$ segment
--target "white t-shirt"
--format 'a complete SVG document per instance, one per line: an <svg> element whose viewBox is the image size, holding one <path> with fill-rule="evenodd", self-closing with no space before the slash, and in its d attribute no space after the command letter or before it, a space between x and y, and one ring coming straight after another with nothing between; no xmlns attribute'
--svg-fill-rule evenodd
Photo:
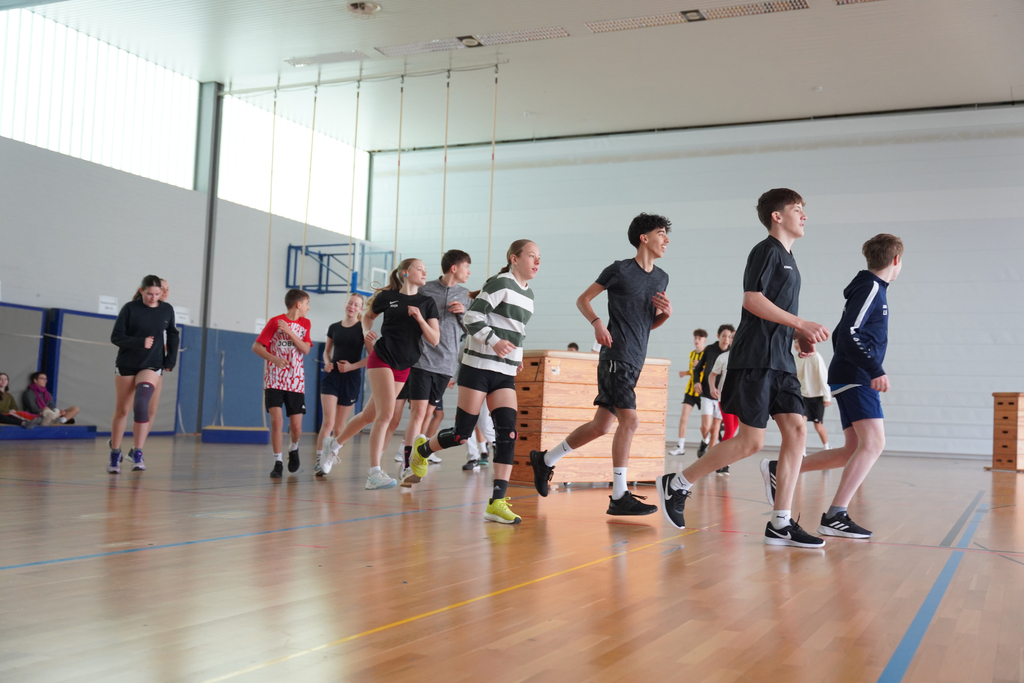
<svg viewBox="0 0 1024 683"><path fill-rule="evenodd" d="M728 362L729 352L727 351L719 355L710 374L714 374L718 376L717 386L720 390L724 385L728 367Z"/></svg>

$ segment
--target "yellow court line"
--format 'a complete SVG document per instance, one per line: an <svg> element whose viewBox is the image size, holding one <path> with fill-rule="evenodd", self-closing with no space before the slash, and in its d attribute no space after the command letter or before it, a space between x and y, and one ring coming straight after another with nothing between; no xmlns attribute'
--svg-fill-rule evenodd
<svg viewBox="0 0 1024 683"><path fill-rule="evenodd" d="M311 648L278 658L221 676L203 681L203 683L216 683L310 654L399 626L426 618L543 581L611 560L618 557L672 541L711 527L705 527L701 529L693 529L659 541L618 553L551 574L483 595L368 630Z"/></svg>

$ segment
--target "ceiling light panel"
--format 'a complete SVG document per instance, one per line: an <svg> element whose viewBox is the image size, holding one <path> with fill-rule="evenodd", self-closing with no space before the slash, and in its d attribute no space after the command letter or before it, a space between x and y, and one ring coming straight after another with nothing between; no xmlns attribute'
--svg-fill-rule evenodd
<svg viewBox="0 0 1024 683"><path fill-rule="evenodd" d="M307 57L296 57L285 59L284 61L296 67L319 65L366 60L368 56L360 51L353 50L321 54Z"/></svg>
<svg viewBox="0 0 1024 683"><path fill-rule="evenodd" d="M680 11L674 13L643 17L639 17L593 22L587 22L583 24L593 33L599 33L653 27L674 24L685 23L686 19Z"/></svg>
<svg viewBox="0 0 1024 683"><path fill-rule="evenodd" d="M460 49L464 49L467 47L457 38L448 38L436 40L412 43L394 46L378 47L374 49L386 56L391 57L422 53L437 52Z"/></svg>
<svg viewBox="0 0 1024 683"><path fill-rule="evenodd" d="M703 10L703 14L708 20L765 14L788 11L805 9L809 8L806 0L777 0L770 2L762 2Z"/></svg>
<svg viewBox="0 0 1024 683"><path fill-rule="evenodd" d="M517 31L478 35L476 37L482 45L497 45L569 37L569 33L563 27L549 27L547 28L534 29L523 31Z"/></svg>

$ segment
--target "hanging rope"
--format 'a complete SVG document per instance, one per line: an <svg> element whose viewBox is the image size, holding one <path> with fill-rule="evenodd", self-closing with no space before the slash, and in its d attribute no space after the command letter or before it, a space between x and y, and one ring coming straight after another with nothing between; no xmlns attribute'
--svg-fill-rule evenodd
<svg viewBox="0 0 1024 683"><path fill-rule="evenodd" d="M393 263L397 268L398 244L399 202L400 190L401 155L402 149L402 129L404 105L404 75L401 80L400 95L399 128L398 131L398 147L396 177L396 208L395 225Z"/></svg>
<svg viewBox="0 0 1024 683"><path fill-rule="evenodd" d="M355 111L355 126L352 145L353 149L352 180L350 200L349 245L349 271L350 293L355 291L352 277L354 262L354 255L355 247L353 239L355 193L357 162L357 148L360 104L361 84L361 80L357 84Z"/></svg>
<svg viewBox="0 0 1024 683"><path fill-rule="evenodd" d="M450 100L450 85L451 73L449 70L446 85L446 102L443 170L442 206L441 225L441 251L442 257L445 252L444 244L445 240L446 193L448 144Z"/></svg>
<svg viewBox="0 0 1024 683"><path fill-rule="evenodd" d="M496 63L495 68L495 76L494 99L492 130L491 159L490 186L490 196L488 238L487 267L487 277L490 277L493 216L494 181L495 169L496 124L497 116L498 88L498 66Z"/></svg>
<svg viewBox="0 0 1024 683"><path fill-rule="evenodd" d="M304 289L304 270L306 254L307 234L309 210L311 191L311 186L315 140L315 126L317 110L318 90L318 86L314 86L314 96L312 117L309 168L307 180L307 195L304 220L303 231L302 249L300 257L300 273L298 283L299 289Z"/></svg>
<svg viewBox="0 0 1024 683"><path fill-rule="evenodd" d="M270 157L270 185L268 205L268 245L266 285L265 320L269 319L270 278L271 262L272 232L272 225L273 215L272 211L273 195L273 176L275 147L276 125L277 92L275 89L272 117L271 156Z"/></svg>

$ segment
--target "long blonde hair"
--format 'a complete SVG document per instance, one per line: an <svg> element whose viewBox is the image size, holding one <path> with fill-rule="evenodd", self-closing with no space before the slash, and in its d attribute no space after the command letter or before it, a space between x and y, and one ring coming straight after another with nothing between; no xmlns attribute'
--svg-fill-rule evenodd
<svg viewBox="0 0 1024 683"><path fill-rule="evenodd" d="M417 258L407 258L400 262L396 268L390 273L388 283L379 287L374 287L375 293L365 303L365 308L372 308L373 302L377 294L382 291L392 290L397 291L401 289L403 285L403 278L398 274L409 269L414 262L421 261Z"/></svg>
<svg viewBox="0 0 1024 683"><path fill-rule="evenodd" d="M365 296L358 292L352 291L349 295L346 300L346 307L347 309L347 304L353 297L357 297L361 299L363 303L360 308L359 312L356 316L357 320L361 320L364 312L366 308L366 304L367 300Z"/></svg>

